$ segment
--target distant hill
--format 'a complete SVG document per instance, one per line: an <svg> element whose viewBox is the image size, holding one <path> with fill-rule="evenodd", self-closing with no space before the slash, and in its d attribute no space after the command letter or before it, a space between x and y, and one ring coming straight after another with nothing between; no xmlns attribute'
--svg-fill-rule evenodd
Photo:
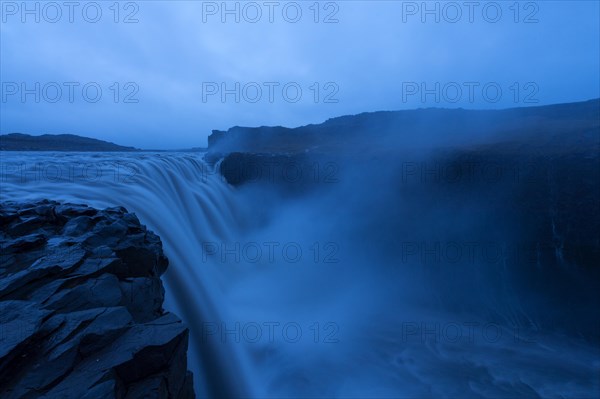
<svg viewBox="0 0 600 399"><path fill-rule="evenodd" d="M19 133L13 133L5 135L0 135L0 151L83 151L104 151L108 152L115 151L140 151L133 147L127 147L118 145L113 143L91 138L68 134L53 135L47 134L35 136Z"/></svg>

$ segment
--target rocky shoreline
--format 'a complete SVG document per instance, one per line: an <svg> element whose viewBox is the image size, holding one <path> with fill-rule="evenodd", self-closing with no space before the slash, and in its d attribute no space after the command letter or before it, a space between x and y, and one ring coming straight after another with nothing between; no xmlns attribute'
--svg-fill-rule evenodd
<svg viewBox="0 0 600 399"><path fill-rule="evenodd" d="M86 206L43 200L29 203L4 202L0 204L0 392L1 398L160 398L194 398L192 374L187 369L188 328L177 316L163 310L164 290L160 277L166 270L169 260L164 256L160 238L140 224L136 216L121 207L99 210Z"/></svg>

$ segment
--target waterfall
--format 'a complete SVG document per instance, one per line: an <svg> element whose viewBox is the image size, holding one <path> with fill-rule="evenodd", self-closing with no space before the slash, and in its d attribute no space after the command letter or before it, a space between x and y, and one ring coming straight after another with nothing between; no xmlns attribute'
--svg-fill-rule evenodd
<svg viewBox="0 0 600 399"><path fill-rule="evenodd" d="M203 160L201 154L73 153L2 153L1 172L1 200L23 201L46 198L69 202L87 204L98 208L124 206L161 237L165 252L171 263L164 277L166 293L165 308L181 316L189 325L191 332L189 355L190 369L194 371L195 385L199 397L252 397L258 394L251 386L252 371L245 354L238 346L210 343L202 334L202 320L226 320L228 310L219 285L223 280L219 266L208 262L198 264L201 242L228 239L240 220L232 190Z"/></svg>
<svg viewBox="0 0 600 399"><path fill-rule="evenodd" d="M455 232L472 231L462 239L467 243L474 235L488 241L494 237L468 210L442 203L432 206L420 197L397 197L392 176L378 169L344 178L335 187L329 186L313 194L283 199L259 184L236 188L228 185L212 166L205 164L202 153L0 153L0 200L28 201L45 198L102 207L124 206L161 237L170 265L164 277L166 293L164 308L179 315L190 327L189 369L194 372L196 396L209 398L376 397L512 397L565 396L597 397L598 348L583 340L550 331L526 330L546 307L528 299L516 285L504 258L498 258L498 265L475 262L424 264L421 257L431 259L431 243L419 257L417 243L434 237L433 242L453 242ZM555 375L572 375L578 378L564 382ZM406 243L411 250L407 261L401 250ZM367 169L366 165L355 165L356 170ZM303 256L294 258L294 250Z"/></svg>

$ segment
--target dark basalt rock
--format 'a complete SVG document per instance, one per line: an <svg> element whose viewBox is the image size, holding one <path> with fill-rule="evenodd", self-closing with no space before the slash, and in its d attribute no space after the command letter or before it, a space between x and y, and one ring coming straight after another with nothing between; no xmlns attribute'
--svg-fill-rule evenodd
<svg viewBox="0 0 600 399"><path fill-rule="evenodd" d="M160 278L169 263L163 253L160 239L141 225L137 217L121 207L98 210L82 205L65 204L44 200L31 203L0 202L0 367L0 397L9 399L16 398L195 398L192 375L187 369L188 329L176 315L163 311L164 290Z"/></svg>

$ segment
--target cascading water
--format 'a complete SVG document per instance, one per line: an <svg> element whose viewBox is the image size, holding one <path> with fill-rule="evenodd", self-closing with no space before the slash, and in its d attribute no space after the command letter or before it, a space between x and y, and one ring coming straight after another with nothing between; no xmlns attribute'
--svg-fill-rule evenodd
<svg viewBox="0 0 600 399"><path fill-rule="evenodd" d="M1 153L1 200L51 199L88 204L95 207L124 206L161 237L170 266L166 275L166 309L179 314L191 328L189 359L198 397L484 397L593 396L598 393L598 350L584 340L553 333L532 334L520 320L530 317L530 308L524 309L507 275L480 269L478 265L443 273L411 267L410 263L397 257L396 247L406 242L401 236L419 236L410 204L389 199L386 192L374 192L389 176L375 183L358 179L346 181L313 195L283 200L260 186L234 189L202 160L202 153ZM445 216L444 208L422 219L422 231L445 231L460 221L466 230L468 214ZM570 374L572 379L554 378ZM402 226L411 225L410 233Z"/></svg>
<svg viewBox="0 0 600 399"><path fill-rule="evenodd" d="M226 318L227 310L218 285L223 282L213 264L198 264L200 242L211 240L227 240L239 222L232 190L219 179L200 157L189 155L133 154L82 154L70 153L36 154L2 155L2 199L23 201L41 198L52 198L68 202L83 203L96 207L124 206L131 212L135 212L143 223L160 236L171 264L165 276L166 294L165 308L179 313L190 325L192 336L190 343L190 368L195 371L195 386L200 396L242 397L254 394L246 378L252 375L243 353L233 346L219 345L217 350L206 344L199 334L202 330L199 320L218 320Z"/></svg>

